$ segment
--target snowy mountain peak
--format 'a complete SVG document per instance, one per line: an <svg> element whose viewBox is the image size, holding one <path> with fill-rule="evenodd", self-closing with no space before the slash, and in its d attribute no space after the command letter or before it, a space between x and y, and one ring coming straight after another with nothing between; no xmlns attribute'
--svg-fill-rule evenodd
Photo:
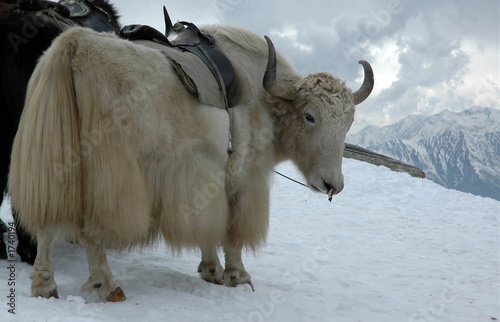
<svg viewBox="0 0 500 322"><path fill-rule="evenodd" d="M347 142L352 143L416 166L424 170L427 178L446 187L500 200L500 133L500 111L495 109L476 106L458 113L447 110L437 114L428 116L412 115L392 125L382 127L370 126L357 133L347 137Z"/></svg>

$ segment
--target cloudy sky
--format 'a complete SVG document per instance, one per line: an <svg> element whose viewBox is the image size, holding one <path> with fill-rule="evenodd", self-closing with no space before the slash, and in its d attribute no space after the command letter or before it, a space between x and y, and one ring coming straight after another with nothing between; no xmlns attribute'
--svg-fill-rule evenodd
<svg viewBox="0 0 500 322"><path fill-rule="evenodd" d="M434 114L446 109L460 111L475 105L499 108L500 91L499 84L499 19L500 5L498 0L442 0L438 1L394 0L310 0L306 1L286 0L209 0L157 1L120 0L111 2L116 4L122 16L122 24L147 24L164 31L162 6L166 5L172 21L181 20L190 21L200 25L213 23L238 25L251 30L258 34L271 36L278 50L282 52L302 74L318 71L327 71L347 81L349 88L357 89L362 79L362 68L356 62L363 58L372 64L375 75L375 89L371 96L356 109L356 120L350 133L354 133L369 124L381 126L393 123L410 114Z"/></svg>

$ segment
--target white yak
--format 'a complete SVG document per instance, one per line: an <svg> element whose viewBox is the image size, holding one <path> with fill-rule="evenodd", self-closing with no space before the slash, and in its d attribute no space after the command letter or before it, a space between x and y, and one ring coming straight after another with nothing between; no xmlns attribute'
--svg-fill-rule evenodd
<svg viewBox="0 0 500 322"><path fill-rule="evenodd" d="M204 280L230 286L252 282L241 258L243 248L257 249L265 241L269 222L270 175L276 164L291 159L304 175L309 186L317 192L335 194L343 189L342 160L345 136L354 119L355 106L367 98L373 87L373 73L368 63L361 61L365 71L365 79L360 89L353 94L340 80L328 73L313 73L302 78L280 54L276 55L272 42L240 28L218 25L201 28L215 39L216 48L227 56L239 75L247 79L247 93L252 99L226 110L201 104L196 96L187 91L168 60L157 50L139 46L110 34L104 34L81 28L71 29L57 38L41 59L29 83L25 106L13 147L8 189L13 207L18 210L20 223L38 240L38 253L31 275L31 296L58 297L51 257L53 240L58 232L76 235L84 248L88 259L90 276L84 286L85 291L96 290L101 301L121 301L126 299L119 282L113 277L104 252L105 248L124 249L150 244L161 237L175 249L199 246L203 255L197 271ZM225 268L221 265L217 255L217 247L222 247L225 254ZM233 147L232 154L227 152L230 139Z"/></svg>

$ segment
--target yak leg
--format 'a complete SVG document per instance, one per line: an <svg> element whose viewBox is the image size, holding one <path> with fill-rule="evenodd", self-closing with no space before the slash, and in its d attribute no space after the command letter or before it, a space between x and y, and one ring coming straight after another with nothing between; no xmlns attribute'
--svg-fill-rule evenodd
<svg viewBox="0 0 500 322"><path fill-rule="evenodd" d="M90 276L87 282L83 284L82 289L90 293L96 289L100 301L120 302L125 300L126 298L118 282L114 278L109 267L106 257L102 235L103 237L103 232L90 234L82 233L80 237L80 241L83 246L88 260Z"/></svg>
<svg viewBox="0 0 500 322"><path fill-rule="evenodd" d="M202 259L198 267L198 272L201 278L206 281L212 283L222 285L222 276L223 268L219 260L216 247L214 246L202 246L201 249L202 255Z"/></svg>
<svg viewBox="0 0 500 322"><path fill-rule="evenodd" d="M233 287L239 284L249 284L254 292L253 284L251 282L251 278L250 274L246 272L242 260L242 245L240 244L233 245L229 244L224 245L225 261L225 269L223 273L224 285Z"/></svg>
<svg viewBox="0 0 500 322"><path fill-rule="evenodd" d="M54 272L51 261L52 257L53 242L54 242L56 234L55 228L50 228L44 227L37 233L38 245L37 254L30 277L32 281L31 290L31 297L42 297L49 298L51 297L58 298L57 287L54 277Z"/></svg>

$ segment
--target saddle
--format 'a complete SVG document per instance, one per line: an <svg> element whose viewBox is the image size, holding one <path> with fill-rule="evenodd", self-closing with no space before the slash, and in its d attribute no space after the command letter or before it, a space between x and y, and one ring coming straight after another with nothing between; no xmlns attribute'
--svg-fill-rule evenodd
<svg viewBox="0 0 500 322"><path fill-rule="evenodd" d="M61 0L57 2L42 0L37 1L22 1L13 6L10 10L12 12L45 12L57 22L61 22L65 25L73 25L75 24L92 29L99 32L106 32L115 31L111 23L111 18L107 12L98 6L94 4L92 0Z"/></svg>
<svg viewBox="0 0 500 322"><path fill-rule="evenodd" d="M138 44L157 49L163 52L171 62L174 69L181 79L187 90L198 95L199 100L203 103L227 109L241 102L241 97L237 96L242 92L238 90L240 80L231 63L226 56L215 48L215 40L209 35L200 31L195 24L184 21L177 22L173 26L165 6L163 7L166 29L164 34L152 27L145 25L127 25L121 29L119 36ZM202 75L204 68L210 70L211 80ZM214 86L210 85L210 81L216 81ZM196 66L201 62L203 66Z"/></svg>
<svg viewBox="0 0 500 322"><path fill-rule="evenodd" d="M111 23L111 18L107 12L93 3L91 0L60 0L59 3L64 9L66 16L70 19L75 21L82 26L92 29L98 32L115 31Z"/></svg>

